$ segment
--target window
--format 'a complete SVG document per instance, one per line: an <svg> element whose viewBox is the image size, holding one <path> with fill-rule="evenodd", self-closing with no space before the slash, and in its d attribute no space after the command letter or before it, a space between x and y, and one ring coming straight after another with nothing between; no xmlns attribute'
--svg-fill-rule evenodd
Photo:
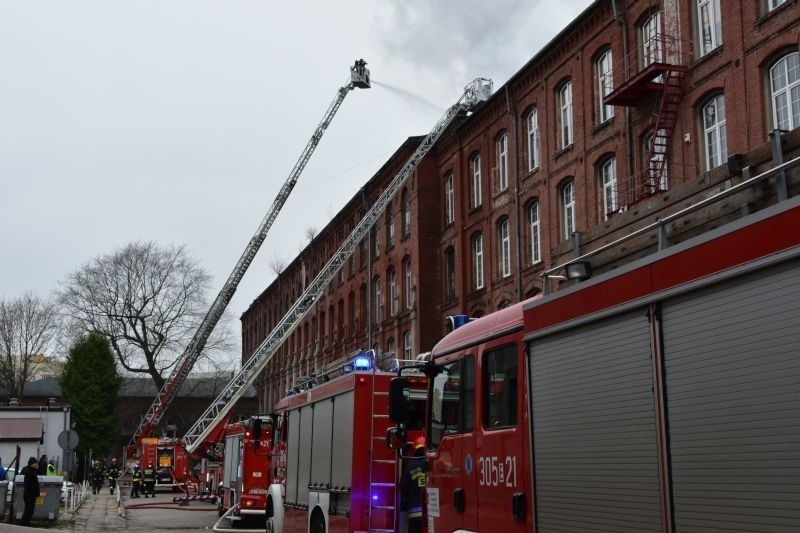
<svg viewBox="0 0 800 533"><path fill-rule="evenodd" d="M697 0L697 13L700 56L704 55L715 49L722 44L720 5L720 0Z"/></svg>
<svg viewBox="0 0 800 533"><path fill-rule="evenodd" d="M356 297L354 292L350 292L348 296L348 319L350 331L351 334L354 334L356 330Z"/></svg>
<svg viewBox="0 0 800 533"><path fill-rule="evenodd" d="M768 7L770 11L775 9L786 2L788 0L768 0Z"/></svg>
<svg viewBox="0 0 800 533"><path fill-rule="evenodd" d="M507 218L501 221L498 225L498 246L499 244L498 254L500 273L503 278L510 276L511 272L511 263L510 252L511 248L510 243L509 222Z"/></svg>
<svg viewBox="0 0 800 533"><path fill-rule="evenodd" d="M386 241L387 249L394 246L395 230L393 212L393 205L390 201L387 205L386 214Z"/></svg>
<svg viewBox="0 0 800 533"><path fill-rule="evenodd" d="M411 224L411 210L408 189L404 188L402 192L402 224L403 236L407 236L410 234Z"/></svg>
<svg viewBox="0 0 800 533"><path fill-rule="evenodd" d="M378 221L377 220L370 230L370 247L371 259L377 258L380 254L380 249L379 234L380 230Z"/></svg>
<svg viewBox="0 0 800 533"><path fill-rule="evenodd" d="M559 117L559 123L561 146L562 149L570 146L573 142L572 119L573 119L572 100L572 85L571 81L566 81L558 91L558 103L560 112Z"/></svg>
<svg viewBox="0 0 800 533"><path fill-rule="evenodd" d="M473 208L478 207L482 204L481 176L480 159L480 154L475 154L470 159L470 169L472 177L472 195L471 200Z"/></svg>
<svg viewBox="0 0 800 533"><path fill-rule="evenodd" d="M403 264L404 271L405 285L405 303L406 309L411 309L413 302L413 280L411 264L411 258L406 258Z"/></svg>
<svg viewBox="0 0 800 533"><path fill-rule="evenodd" d="M454 190L454 184L453 173L449 172L445 177L444 183L445 211L445 224L448 225L453 224L455 219L454 212L455 203Z"/></svg>
<svg viewBox="0 0 800 533"><path fill-rule="evenodd" d="M640 66L645 67L653 63L659 62L663 62L663 48L661 40L660 19L660 13L656 11L651 14L644 20L640 26L640 40L641 48L640 52L641 58Z"/></svg>
<svg viewBox="0 0 800 533"><path fill-rule="evenodd" d="M430 425L428 432L430 439L429 446L431 450L436 450L445 436L455 434L469 432L474 429L474 411L475 363L472 357L465 358L443 365L440 373L433 378L430 407L430 412L428 418Z"/></svg>
<svg viewBox="0 0 800 533"><path fill-rule="evenodd" d="M517 351L515 345L510 345L502 348L492 350L484 353L482 384L483 412L483 427L489 429L498 429L517 426L518 396L518 377Z"/></svg>
<svg viewBox="0 0 800 533"><path fill-rule="evenodd" d="M614 113L614 106L604 105L604 98L613 91L612 57L612 51L609 49L601 53L596 62L596 69L598 96L599 122L602 123L613 117Z"/></svg>
<svg viewBox="0 0 800 533"><path fill-rule="evenodd" d="M618 210L617 195L617 186L616 163L614 157L609 157L602 162L599 167L600 180L603 200L603 213L606 219L609 214Z"/></svg>
<svg viewBox="0 0 800 533"><path fill-rule="evenodd" d="M576 223L575 222L576 213L574 185L573 181L569 181L561 188L561 202L563 229L563 232L562 236L566 239L570 239L575 230Z"/></svg>
<svg viewBox="0 0 800 533"><path fill-rule="evenodd" d="M658 138L662 141L667 138L667 134L665 130L659 130L658 135L651 135L645 138L644 145L645 156L648 161L649 186L649 191L642 192L649 192L664 191L668 189L668 162L666 156L666 144L663 142L656 142L654 139Z"/></svg>
<svg viewBox="0 0 800 533"><path fill-rule="evenodd" d="M359 265L361 269L365 268L367 263L368 255L368 243L365 237L359 244Z"/></svg>
<svg viewBox="0 0 800 533"><path fill-rule="evenodd" d="M444 267L445 275L445 297L446 301L454 300L456 296L455 273L455 255L454 248L451 246L445 250L445 263Z"/></svg>
<svg viewBox="0 0 800 533"><path fill-rule="evenodd" d="M387 274L388 280L388 297L390 301L390 315L393 316L397 314L398 310L399 299L398 295L396 279L396 274L394 268L391 268Z"/></svg>
<svg viewBox="0 0 800 533"><path fill-rule="evenodd" d="M526 123L527 121L528 167L529 171L532 171L540 166L540 138L538 122L538 113L536 108L533 108L527 116Z"/></svg>
<svg viewBox="0 0 800 533"><path fill-rule="evenodd" d="M528 209L528 218L530 238L531 263L535 264L541 261L541 232L539 208L538 201L531 203Z"/></svg>
<svg viewBox="0 0 800 533"><path fill-rule="evenodd" d="M473 288L477 290L484 287L483 262L483 242L481 234L478 234L473 237L472 243L473 253Z"/></svg>
<svg viewBox="0 0 800 533"><path fill-rule="evenodd" d="M770 84L772 100L774 129L791 130L800 126L800 64L798 51L786 55L778 60L770 69Z"/></svg>
<svg viewBox="0 0 800 533"><path fill-rule="evenodd" d="M507 143L507 134L503 133L499 138L497 142L497 185L499 191L505 191L508 187Z"/></svg>
<svg viewBox="0 0 800 533"><path fill-rule="evenodd" d="M369 309L370 311L369 302L369 297L367 283L363 283L360 288L360 319L362 323L362 330L366 329L369 322Z"/></svg>
<svg viewBox="0 0 800 533"><path fill-rule="evenodd" d="M403 355L403 359L408 360L412 360L413 358L412 342L411 331L405 331L403 335L403 340L404 344L403 349L404 350Z"/></svg>
<svg viewBox="0 0 800 533"><path fill-rule="evenodd" d="M713 169L727 161L726 132L726 128L724 95L720 94L713 97L703 106L701 111L704 136L705 160L706 170Z"/></svg>
<svg viewBox="0 0 800 533"><path fill-rule="evenodd" d="M380 278L376 276L373 280L372 286L373 296L373 321L378 324L382 319L382 309L383 311L381 288L381 282Z"/></svg>

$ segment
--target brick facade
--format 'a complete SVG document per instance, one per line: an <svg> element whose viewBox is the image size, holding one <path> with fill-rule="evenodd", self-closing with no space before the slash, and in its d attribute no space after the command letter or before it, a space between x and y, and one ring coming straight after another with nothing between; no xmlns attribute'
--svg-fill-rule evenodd
<svg viewBox="0 0 800 533"><path fill-rule="evenodd" d="M703 34L696 0L608 1L595 2L535 56L471 116L457 119L425 158L407 184L411 214L410 234L403 236L401 197L391 202L396 242L388 248L385 216L377 223L378 254L368 241L356 254L353 273L349 267L271 360L257 383L261 410L268 410L298 378L340 362L362 347L375 347L383 358L402 356L408 331L412 355L429 350L445 332L444 317L458 312L477 317L542 291L544 270L597 247L740 179L736 169L726 164L731 156L738 165L762 169L774 165L769 133L776 128L769 71L777 61L796 60L800 38L800 6L791 0L768 12L767 2L710 2L712 26ZM421 139L409 139L242 315L244 359L251 354L344 239ZM770 200L765 198L736 197L724 212L703 210L682 225L669 227L667 238L674 243ZM592 259L594 272L602 272L653 251L654 237L648 236ZM627 103L604 109L599 73L610 56L611 96L620 93ZM674 118L663 104L671 98L656 83L676 74L680 89ZM380 280L382 313L379 320L364 315L372 306L374 279ZM540 256L533 260L530 212L537 205ZM388 296L391 268L395 273L400 309L392 316ZM476 286L475 242L478 235L482 244L483 286ZM783 137L783 155L796 153L799 137L796 130ZM451 175L454 188L453 221L449 222L445 182ZM407 308L403 263L410 259L412 300ZM535 109L539 143L530 143L529 117ZM615 180L604 190L603 171L608 175L613 168ZM797 128L800 111L790 116L787 129ZM476 168L479 172L481 202L476 206ZM636 81L649 70L663 77ZM531 166L531 146L538 147L538 159ZM716 153L712 169L707 162L706 151ZM557 282L550 281L549 290L557 290ZM643 60L656 52L657 61ZM667 163L657 172L659 158Z"/></svg>

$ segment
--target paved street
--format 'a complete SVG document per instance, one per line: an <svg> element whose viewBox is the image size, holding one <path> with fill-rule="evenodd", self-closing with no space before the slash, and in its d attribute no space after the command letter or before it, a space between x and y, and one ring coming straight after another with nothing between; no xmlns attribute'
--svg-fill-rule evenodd
<svg viewBox="0 0 800 533"><path fill-rule="evenodd" d="M181 506L171 500L180 494L170 493L158 493L154 499L129 499L127 489L123 490L122 506L118 506L116 498L108 493L108 489L104 487L102 495L90 495L74 516L63 516L63 509L59 516L59 520L50 527L42 528L28 528L10 524L4 521L0 524L0 533L21 533L39 530L62 533L81 531L88 532L99 532L120 530L183 533L211 530L218 518L215 504L199 501L190 501L189 505Z"/></svg>

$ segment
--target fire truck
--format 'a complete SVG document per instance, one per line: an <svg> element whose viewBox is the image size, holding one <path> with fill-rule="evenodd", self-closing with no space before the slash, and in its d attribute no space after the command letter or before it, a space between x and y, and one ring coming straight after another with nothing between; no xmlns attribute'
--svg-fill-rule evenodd
<svg viewBox="0 0 800 533"><path fill-rule="evenodd" d="M268 480L271 470L271 458L273 430L273 420L270 416L260 415L238 422L227 424L225 430L221 480L218 490L218 509L220 517L230 512L230 522L254 522L261 525L264 521Z"/></svg>
<svg viewBox="0 0 800 533"><path fill-rule="evenodd" d="M178 486L186 480L189 470L189 457L179 440L175 438L142 438L141 443L141 452L140 463L143 468L152 464L156 471L156 488L166 488L177 491Z"/></svg>
<svg viewBox="0 0 800 533"><path fill-rule="evenodd" d="M427 501L428 531L501 531L505 532L594 531L676 532L689 531L800 531L800 497L797 481L800 470L800 356L800 196L782 199L766 208L588 280L469 321L443 338L434 348L424 372L430 377L426 428L428 472ZM763 196L769 180L800 161L795 159L731 188L734 193L748 187ZM403 396L394 389L390 399L394 412L402 412ZM693 208L656 222L668 225Z"/></svg>
<svg viewBox="0 0 800 533"><path fill-rule="evenodd" d="M379 370L376 366L374 352L370 350L358 354L349 362L301 385L296 393L283 398L276 406L275 419L279 427L274 466L274 482L270 489L268 530L288 532L323 531L397 531L402 517L398 512L399 494L397 490L402 464L399 456L386 445L385 436L389 428L388 405L388 386L396 372ZM418 420L423 416L427 378L420 374L409 378L410 388L410 407ZM421 433L421 425L407 428L406 437L408 443Z"/></svg>
<svg viewBox="0 0 800 533"><path fill-rule="evenodd" d="M144 439L152 439L160 422L204 348L209 337L234 295L241 280L257 254L271 227L296 184L301 174L347 94L356 88L370 88L370 73L363 60L358 60L354 66L350 67L350 75L347 83L338 89L336 96L329 106L266 214L219 293L204 317L189 344L177 361L171 374L165 381L161 389L133 435L125 451L129 457L140 457L144 452L142 448ZM169 444L165 439L162 445L156 446L161 450L170 447L176 448L172 455L176 458L185 454L184 442L175 439ZM187 470L179 468L171 472L170 477L177 483L185 481ZM212 438L212 431L220 432L225 422L218 419L205 437ZM194 443L198 451L201 447L198 443Z"/></svg>

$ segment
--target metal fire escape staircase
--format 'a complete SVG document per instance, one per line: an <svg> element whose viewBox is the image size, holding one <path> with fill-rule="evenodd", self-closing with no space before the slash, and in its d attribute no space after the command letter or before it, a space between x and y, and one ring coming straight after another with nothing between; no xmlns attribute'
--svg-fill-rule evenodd
<svg viewBox="0 0 800 533"><path fill-rule="evenodd" d="M350 69L350 77L348 82L338 89L336 96L332 101L271 206L210 308L201 322L196 332L135 432L128 446L128 454L133 455L140 446L142 438L151 437L154 433L157 426L202 352L210 335L233 297L239 283L252 262L265 239L269 230L286 201L328 126L341 105L346 95L355 88L370 88L369 71L361 59Z"/></svg>
<svg viewBox="0 0 800 533"><path fill-rule="evenodd" d="M440 136L458 115L472 111L492 94L492 80L477 78L467 86L459 101L448 109L376 200L368 211L284 316L250 357L243 363L242 368L233 378L184 436L184 442L189 453L194 453L254 381L283 343L311 310L339 271L353 254L358 245L367 235L370 229L384 212L386 207L413 173L423 158L432 148Z"/></svg>
<svg viewBox="0 0 800 533"><path fill-rule="evenodd" d="M645 53L640 49L633 52L614 73L614 80L624 80L615 85L615 89L604 98L606 105L637 107L645 100L656 96L658 100L657 106L651 117L652 135L649 141L649 154L641 169L618 187L618 203L622 206L630 205L667 188L667 175L673 136L684 92L688 70L681 51L680 42L669 36L658 34L651 39ZM642 57L646 52L647 58Z"/></svg>

